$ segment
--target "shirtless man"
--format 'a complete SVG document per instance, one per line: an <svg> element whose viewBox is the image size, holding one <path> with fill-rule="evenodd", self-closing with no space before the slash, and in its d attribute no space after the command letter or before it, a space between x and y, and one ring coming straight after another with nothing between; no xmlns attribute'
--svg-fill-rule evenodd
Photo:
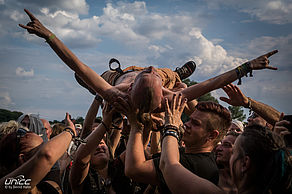
<svg viewBox="0 0 292 194"><path fill-rule="evenodd" d="M252 70L267 69L271 69L275 70L278 69L269 65L269 57L278 52L277 50L272 51L246 63L237 68L205 81L200 83L176 92L171 91L163 87L161 78L156 68L151 66L139 72L136 76L132 78L133 82L127 83L121 83L115 86L113 86L106 82L103 78L90 68L79 60L53 33L44 26L42 24L35 16L25 9L24 11L27 13L31 21L27 25L19 24L19 26L25 29L30 33L45 39L46 41L55 52L63 61L68 66L84 80L88 86L89 86L107 101L112 104L117 100L119 96L124 97L129 95L135 107L139 109L140 112L157 112L164 109L164 100L161 100L166 97L172 99L174 93L181 93L183 98L187 98L189 102L202 95L211 91L222 87L242 77Z"/></svg>

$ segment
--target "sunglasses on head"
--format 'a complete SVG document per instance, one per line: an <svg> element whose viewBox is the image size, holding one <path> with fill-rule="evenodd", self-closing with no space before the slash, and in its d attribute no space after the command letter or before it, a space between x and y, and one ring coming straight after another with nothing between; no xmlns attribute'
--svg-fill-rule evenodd
<svg viewBox="0 0 292 194"><path fill-rule="evenodd" d="M17 138L20 138L26 135L28 131L23 128L19 128L16 132L17 136Z"/></svg>

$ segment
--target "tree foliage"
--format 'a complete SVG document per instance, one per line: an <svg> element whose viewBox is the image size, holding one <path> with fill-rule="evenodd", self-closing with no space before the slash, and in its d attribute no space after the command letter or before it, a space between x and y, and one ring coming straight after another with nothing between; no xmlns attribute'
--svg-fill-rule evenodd
<svg viewBox="0 0 292 194"><path fill-rule="evenodd" d="M236 119L240 121L244 121L242 120L246 119L246 115L244 114L244 110L242 108L244 107L240 106L228 106L228 108L231 113L232 119Z"/></svg>
<svg viewBox="0 0 292 194"><path fill-rule="evenodd" d="M0 109L0 122L7 122L11 120L18 120L16 119L24 113L16 111L11 111L4 109Z"/></svg>

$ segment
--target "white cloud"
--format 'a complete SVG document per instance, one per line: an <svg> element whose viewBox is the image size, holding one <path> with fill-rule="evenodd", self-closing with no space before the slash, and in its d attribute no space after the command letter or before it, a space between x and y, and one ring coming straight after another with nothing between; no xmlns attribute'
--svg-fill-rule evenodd
<svg viewBox="0 0 292 194"><path fill-rule="evenodd" d="M226 7L227 6L233 7L241 12L247 13L259 20L264 21L268 23L279 24L283 24L292 23L292 2L288 0L256 0L258 1L250 0L236 0L238 1L230 0L218 0L216 1L210 0L206 2L209 4L209 8L214 9L218 9L222 6Z"/></svg>
<svg viewBox="0 0 292 194"><path fill-rule="evenodd" d="M291 46L292 38L292 34L285 36L274 37L266 36L256 38L250 42L249 47L248 45L248 50L253 51L254 54L260 55L264 54L263 52L268 52L276 49L280 52L274 55L275 56L270 57L271 65L278 67L279 67L279 70L292 70L292 63L290 59L292 55L292 44Z"/></svg>
<svg viewBox="0 0 292 194"><path fill-rule="evenodd" d="M26 71L21 67L17 67L16 70L16 75L24 77L33 77L34 75L34 71L32 68L30 71Z"/></svg>
<svg viewBox="0 0 292 194"><path fill-rule="evenodd" d="M18 20L22 19L23 14L20 14L20 12L16 10L15 10L11 13L10 18L13 19L15 21L20 21Z"/></svg>
<svg viewBox="0 0 292 194"><path fill-rule="evenodd" d="M14 104L11 98L9 93L7 92L0 92L0 105L1 107L5 107L5 108L13 104Z"/></svg>
<svg viewBox="0 0 292 194"><path fill-rule="evenodd" d="M0 0L0 5L4 5L5 4L5 0Z"/></svg>

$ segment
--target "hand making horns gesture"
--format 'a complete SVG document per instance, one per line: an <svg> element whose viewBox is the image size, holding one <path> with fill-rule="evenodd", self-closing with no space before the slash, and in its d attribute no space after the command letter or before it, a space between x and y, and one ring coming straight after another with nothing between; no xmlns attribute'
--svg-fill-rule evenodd
<svg viewBox="0 0 292 194"><path fill-rule="evenodd" d="M251 68L255 70L260 69L266 69L264 68L268 69L277 70L277 68L272 66L269 66L269 64L270 62L268 58L273 55L277 53L278 51L279 50L274 50L270 52L269 52L250 61L251 65Z"/></svg>
<svg viewBox="0 0 292 194"><path fill-rule="evenodd" d="M33 14L26 9L23 10L27 13L31 21L25 25L21 24L19 24L19 26L27 30L30 34L34 34L42 38L46 38L45 39L50 36L51 32L44 26L43 25Z"/></svg>

